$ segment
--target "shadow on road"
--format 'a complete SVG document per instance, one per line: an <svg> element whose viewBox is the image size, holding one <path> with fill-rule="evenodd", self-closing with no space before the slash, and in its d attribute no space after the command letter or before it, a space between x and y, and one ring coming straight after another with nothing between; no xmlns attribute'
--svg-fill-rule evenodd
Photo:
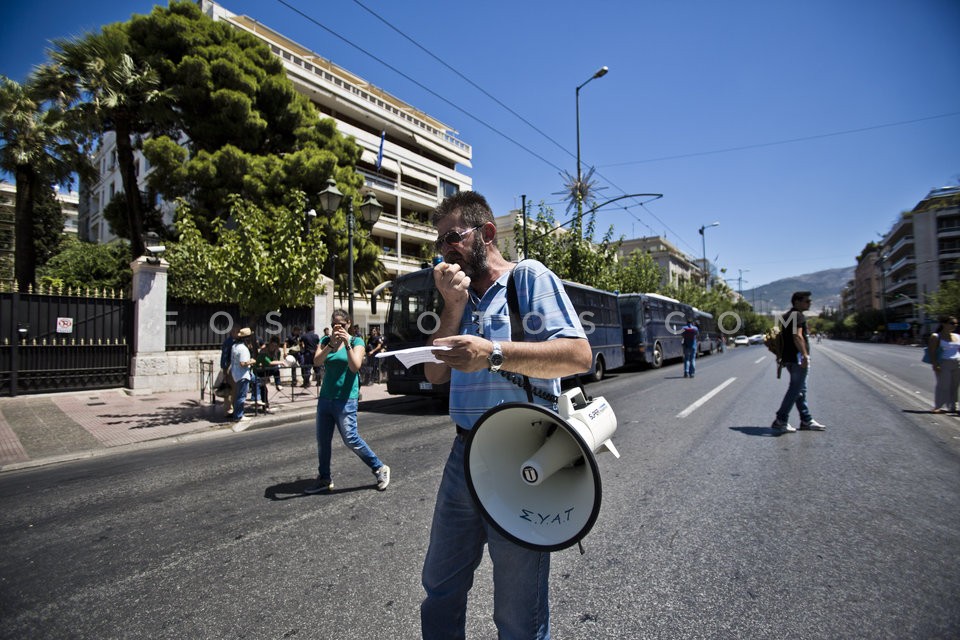
<svg viewBox="0 0 960 640"><path fill-rule="evenodd" d="M445 415L447 411L445 400L416 396L397 396L383 399L365 401L361 400L358 405L358 410L364 412L404 415Z"/></svg>
<svg viewBox="0 0 960 640"><path fill-rule="evenodd" d="M784 433L774 431L771 427L744 426L740 427L730 427L731 430L737 431L749 436L772 437L778 437Z"/></svg>
<svg viewBox="0 0 960 640"><path fill-rule="evenodd" d="M326 491L319 494L306 494L306 489L312 486L316 481L316 478L300 479L289 482L282 482L266 488L263 496L269 500L278 501L299 498L306 498L343 494L359 491L376 491L377 487L376 483L352 487L336 488L330 491Z"/></svg>

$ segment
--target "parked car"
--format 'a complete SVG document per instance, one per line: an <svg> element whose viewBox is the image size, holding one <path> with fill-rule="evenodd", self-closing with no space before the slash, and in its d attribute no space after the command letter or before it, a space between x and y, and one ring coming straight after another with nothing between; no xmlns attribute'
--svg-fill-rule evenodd
<svg viewBox="0 0 960 640"><path fill-rule="evenodd" d="M757 344L762 344L764 339L763 334L756 334L748 337L748 342L750 345Z"/></svg>
<svg viewBox="0 0 960 640"><path fill-rule="evenodd" d="M744 335L739 335L734 340L734 346L745 346L749 345L749 338Z"/></svg>

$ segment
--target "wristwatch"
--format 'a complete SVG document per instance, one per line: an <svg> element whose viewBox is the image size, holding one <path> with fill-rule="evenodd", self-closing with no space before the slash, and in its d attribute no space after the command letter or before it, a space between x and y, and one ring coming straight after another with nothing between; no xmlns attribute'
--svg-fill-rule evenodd
<svg viewBox="0 0 960 640"><path fill-rule="evenodd" d="M504 360L500 343L498 342L492 342L492 352L488 357L489 371L494 373L500 370Z"/></svg>

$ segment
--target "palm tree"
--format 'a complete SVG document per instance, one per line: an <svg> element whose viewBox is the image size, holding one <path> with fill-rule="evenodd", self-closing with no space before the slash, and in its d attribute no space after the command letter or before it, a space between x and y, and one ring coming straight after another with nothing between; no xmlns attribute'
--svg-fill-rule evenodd
<svg viewBox="0 0 960 640"><path fill-rule="evenodd" d="M49 188L52 183L70 184L74 170L83 170L82 154L79 153L73 123L63 110L44 104L36 85L30 79L25 86L4 76L0 77L0 168L12 174L16 184L14 277L20 288L24 290L34 282L37 259L34 237L34 205L40 189Z"/></svg>
<svg viewBox="0 0 960 640"><path fill-rule="evenodd" d="M52 61L38 72L41 83L47 90L57 93L62 101L77 115L91 134L113 131L116 139L118 168L122 179L132 254L135 259L144 253L143 230L144 206L139 187L134 154L135 139L156 129L170 114L167 93L159 89L159 76L147 63L135 61L129 52L131 47L123 24L104 26L99 33L91 33L77 39L53 41L54 48L49 54Z"/></svg>

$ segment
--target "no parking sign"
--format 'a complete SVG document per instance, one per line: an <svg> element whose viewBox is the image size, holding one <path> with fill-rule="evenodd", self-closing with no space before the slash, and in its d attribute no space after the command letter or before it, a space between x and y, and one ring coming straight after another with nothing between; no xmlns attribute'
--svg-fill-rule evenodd
<svg viewBox="0 0 960 640"><path fill-rule="evenodd" d="M73 333L73 326L74 322L73 318L63 317L58 317L56 325L56 333Z"/></svg>

